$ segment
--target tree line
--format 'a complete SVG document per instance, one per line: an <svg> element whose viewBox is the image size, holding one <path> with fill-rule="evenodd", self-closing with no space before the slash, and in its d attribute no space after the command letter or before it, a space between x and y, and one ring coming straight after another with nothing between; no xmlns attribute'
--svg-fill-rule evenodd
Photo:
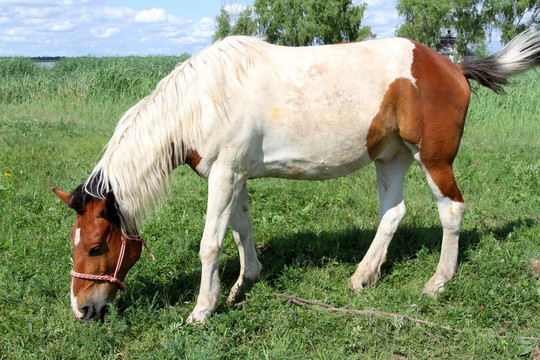
<svg viewBox="0 0 540 360"><path fill-rule="evenodd" d="M375 37L369 26L363 26L361 22L368 4L347 0L255 0L252 5L237 13L228 12L224 6L216 18L216 29L214 41L230 35L249 35L263 37L270 43L291 46L301 46L336 43L362 40L368 37ZM396 5L398 13L403 22L396 31L396 35L413 39L432 47L436 46L449 29L456 37L456 52L464 56L468 48L481 49L485 44L493 29L500 29L502 42L506 43L517 34L528 28L540 28L540 0L398 0Z"/></svg>

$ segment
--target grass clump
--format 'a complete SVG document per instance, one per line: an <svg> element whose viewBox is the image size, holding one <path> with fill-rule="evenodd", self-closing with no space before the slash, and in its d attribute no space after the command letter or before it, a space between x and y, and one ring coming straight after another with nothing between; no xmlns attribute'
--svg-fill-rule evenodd
<svg viewBox="0 0 540 360"><path fill-rule="evenodd" d="M41 68L29 59L20 57L0 58L0 103L7 104L19 104L27 102L39 102L56 100L61 101L97 101L112 97L124 97L132 100L144 97L150 93L160 79L164 77L179 63L187 59L188 55L179 56L123 57L87 57L61 58L52 68Z"/></svg>

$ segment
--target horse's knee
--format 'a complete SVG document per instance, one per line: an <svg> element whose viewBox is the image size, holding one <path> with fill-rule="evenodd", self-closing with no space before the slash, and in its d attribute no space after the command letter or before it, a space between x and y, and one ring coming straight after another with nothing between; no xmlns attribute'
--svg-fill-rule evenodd
<svg viewBox="0 0 540 360"><path fill-rule="evenodd" d="M400 223L404 217L406 213L406 208L403 200L400 203L393 207L387 210L382 216L380 221L379 226L384 233L390 235L394 235Z"/></svg>
<svg viewBox="0 0 540 360"><path fill-rule="evenodd" d="M455 232L460 230L462 220L465 210L465 203L458 201L453 201L447 198L442 198L444 199L439 200L439 212L441 223L444 229L450 231Z"/></svg>
<svg viewBox="0 0 540 360"><path fill-rule="evenodd" d="M218 259L221 252L221 246L212 244L213 245L204 245L202 243L199 252L199 256L202 263L214 262Z"/></svg>

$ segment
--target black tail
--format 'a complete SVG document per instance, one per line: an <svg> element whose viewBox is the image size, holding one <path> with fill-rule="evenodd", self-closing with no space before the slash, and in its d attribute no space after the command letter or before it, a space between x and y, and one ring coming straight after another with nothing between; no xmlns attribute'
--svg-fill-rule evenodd
<svg viewBox="0 0 540 360"><path fill-rule="evenodd" d="M514 38L504 47L496 53L483 59L457 64L467 79L472 79L480 84L489 88L498 93L504 92L502 85L507 84L509 77L527 70L533 67L540 65L540 31L535 31L527 30Z"/></svg>

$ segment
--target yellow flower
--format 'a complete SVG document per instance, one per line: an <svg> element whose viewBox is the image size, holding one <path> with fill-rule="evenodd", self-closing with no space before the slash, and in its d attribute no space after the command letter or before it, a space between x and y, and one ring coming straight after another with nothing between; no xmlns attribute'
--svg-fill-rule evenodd
<svg viewBox="0 0 540 360"><path fill-rule="evenodd" d="M12 175L8 173L5 173L4 176L9 177L13 176Z"/></svg>

